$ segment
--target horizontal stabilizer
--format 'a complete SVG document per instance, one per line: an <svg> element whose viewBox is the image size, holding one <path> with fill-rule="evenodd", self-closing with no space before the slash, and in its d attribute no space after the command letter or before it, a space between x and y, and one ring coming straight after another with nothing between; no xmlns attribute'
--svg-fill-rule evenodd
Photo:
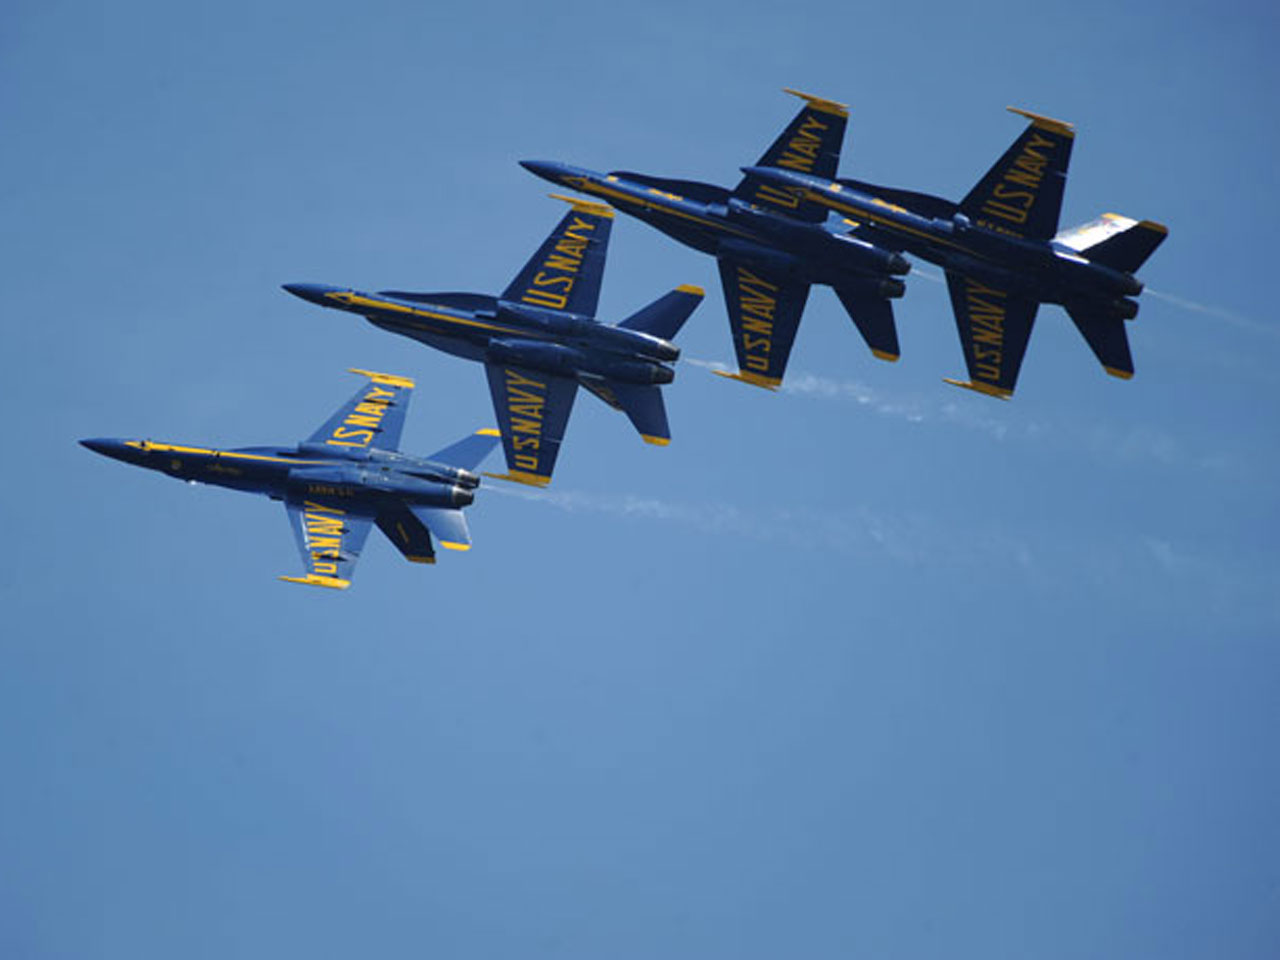
<svg viewBox="0 0 1280 960"><path fill-rule="evenodd" d="M836 286L835 291L852 320L876 358L888 361L898 361L900 354L899 344L891 301L885 297L869 294L860 289Z"/></svg>
<svg viewBox="0 0 1280 960"><path fill-rule="evenodd" d="M500 432L493 428L484 428L428 456L429 460L472 471L493 451L500 441Z"/></svg>
<svg viewBox="0 0 1280 960"><path fill-rule="evenodd" d="M1163 225L1149 220L1137 221L1114 214L1106 214L1100 218L1055 239L1078 252L1091 261L1127 273L1137 271L1167 237L1168 229Z"/></svg>
<svg viewBox="0 0 1280 960"><path fill-rule="evenodd" d="M407 505L401 502L380 512L376 521L379 528L387 538L402 554L408 560L416 563L435 564L435 556L429 530Z"/></svg>
<svg viewBox="0 0 1280 960"><path fill-rule="evenodd" d="M468 550L471 546L471 538L465 517L461 509L454 508L425 506L414 504L408 508L431 532L439 540L442 547L452 550Z"/></svg>
<svg viewBox="0 0 1280 960"><path fill-rule="evenodd" d="M1116 317L1095 315L1077 306L1068 306L1067 312L1107 373L1121 379L1131 379L1134 373L1134 368L1124 320Z"/></svg>
<svg viewBox="0 0 1280 960"><path fill-rule="evenodd" d="M702 300L705 294L701 287L683 284L621 322L620 327L644 333L669 341L673 339Z"/></svg>
<svg viewBox="0 0 1280 960"><path fill-rule="evenodd" d="M631 384L612 380L588 382L584 386L611 406L624 412L647 443L664 446L670 443L670 431L663 397L659 386Z"/></svg>

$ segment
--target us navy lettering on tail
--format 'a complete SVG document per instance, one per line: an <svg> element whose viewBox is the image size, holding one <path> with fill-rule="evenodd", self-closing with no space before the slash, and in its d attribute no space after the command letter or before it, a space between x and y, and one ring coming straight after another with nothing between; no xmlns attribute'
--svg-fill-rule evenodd
<svg viewBox="0 0 1280 960"><path fill-rule="evenodd" d="M1029 139L1011 165L1005 170L1002 179L992 187L991 197L981 206L981 211L1020 225L1026 223L1029 212L1038 194L1050 157L1039 151L1056 146L1055 141L1042 135L1033 129Z"/></svg>
<svg viewBox="0 0 1280 960"><path fill-rule="evenodd" d="M737 269L738 277L739 303L742 320L743 348L746 354L746 365L754 371L764 372L769 369L769 355L772 349L773 325L777 303L778 286L760 277L747 268L740 265Z"/></svg>
<svg viewBox="0 0 1280 960"><path fill-rule="evenodd" d="M579 217L575 217L532 278L531 283L521 296L521 301L532 305L556 309L565 309L569 301L569 296L575 284L590 240L588 235L595 230L595 224Z"/></svg>
<svg viewBox="0 0 1280 960"><path fill-rule="evenodd" d="M375 383L370 385L369 391L344 419L341 425L335 427L331 435L325 442L329 445L347 447L365 447L372 443L395 393L393 390L386 390Z"/></svg>
<svg viewBox="0 0 1280 960"><path fill-rule="evenodd" d="M510 426L515 465L519 469L537 473L539 458L537 453L542 447L542 436L547 384L524 376L508 367L504 370L505 376L507 406L510 416Z"/></svg>

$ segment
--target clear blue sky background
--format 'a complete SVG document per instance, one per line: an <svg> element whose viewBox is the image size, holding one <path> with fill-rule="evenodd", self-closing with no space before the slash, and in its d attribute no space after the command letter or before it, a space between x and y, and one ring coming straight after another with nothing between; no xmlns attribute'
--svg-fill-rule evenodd
<svg viewBox="0 0 1280 960"><path fill-rule="evenodd" d="M5 433L0 663L0 954L7 958L510 957L1271 958L1280 955L1280 561L1277 554L1277 128L1274 6L1260 3L595 4L18 3L0 13L0 252L4 265ZM644 446L618 414L581 397L549 496L486 485L470 514L476 549L421 569L372 538L352 589L342 595L278 583L299 564L282 509L267 500L183 485L88 454L75 440L108 434L219 445L294 442L355 389L349 365L412 375L419 381L404 448L425 453L492 419L482 370L287 296L278 284L305 280L377 287L500 291L563 210L516 161L527 156L731 183L794 113L787 85L851 103L845 174L959 198L1023 127L1009 103L1078 124L1064 225L1110 210L1168 222L1172 236L1148 266L1131 383L1106 378L1059 308L1042 311L1014 403L1002 404L942 385L964 365L937 271L915 276L898 312L904 357L896 366L873 361L829 290L812 296L783 393L771 396L683 364L668 397L676 441L666 450ZM601 312L613 321L680 282L705 285L709 296L681 338L688 358L716 362L733 356L714 264L632 220L617 221Z"/></svg>

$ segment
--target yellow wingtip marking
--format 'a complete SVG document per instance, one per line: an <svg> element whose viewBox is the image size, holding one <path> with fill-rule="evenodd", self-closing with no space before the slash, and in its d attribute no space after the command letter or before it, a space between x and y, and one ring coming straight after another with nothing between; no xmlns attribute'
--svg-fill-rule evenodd
<svg viewBox="0 0 1280 960"><path fill-rule="evenodd" d="M944 382L959 387L971 390L980 394L1004 400L1009 400L1013 392L979 382L964 381L948 378L943 378Z"/></svg>
<svg viewBox="0 0 1280 960"><path fill-rule="evenodd" d="M701 297L705 296L705 290L697 285L689 284L684 284L677 287L676 291Z"/></svg>
<svg viewBox="0 0 1280 960"><path fill-rule="evenodd" d="M457 551L466 551L471 549L471 544L451 542L442 540L440 542L441 546L447 549Z"/></svg>
<svg viewBox="0 0 1280 960"><path fill-rule="evenodd" d="M313 574L309 574L303 577L279 576L280 580L288 582L343 590L349 587L350 581L339 578L329 577Z"/></svg>
<svg viewBox="0 0 1280 960"><path fill-rule="evenodd" d="M551 477L517 470L511 470L504 474L485 472L484 475L490 478L520 483L540 488L545 487L550 483Z"/></svg>
<svg viewBox="0 0 1280 960"><path fill-rule="evenodd" d="M575 211L590 214L612 220L614 216L614 210L606 204L553 193L547 195L551 198L568 203Z"/></svg>
<svg viewBox="0 0 1280 960"><path fill-rule="evenodd" d="M1128 371L1116 368L1108 367L1103 366L1106 373L1114 377L1124 380L1132 379L1133 375L1134 375L1132 371Z"/></svg>
<svg viewBox="0 0 1280 960"><path fill-rule="evenodd" d="M832 114L843 117L848 117L848 106L842 103L809 94L790 88L783 88L783 92L795 96L804 100L815 110Z"/></svg>
<svg viewBox="0 0 1280 960"><path fill-rule="evenodd" d="M881 360L889 362L897 362L900 358L900 354L894 354L883 351L877 350L873 348L871 351L874 357Z"/></svg>
<svg viewBox="0 0 1280 960"><path fill-rule="evenodd" d="M751 372L741 371L733 372L716 369L712 373L726 378L739 381L775 392L781 384L781 379L766 377Z"/></svg>
<svg viewBox="0 0 1280 960"><path fill-rule="evenodd" d="M1138 227L1145 229L1167 236L1170 231L1167 226L1158 222L1147 220L1143 220L1138 223Z"/></svg>
<svg viewBox="0 0 1280 960"><path fill-rule="evenodd" d="M426 564L435 564L437 559L433 556L412 556L406 555L406 559L413 563Z"/></svg>
<svg viewBox="0 0 1280 960"><path fill-rule="evenodd" d="M500 436L500 431L495 428L483 428L476 431L475 435L480 436L491 436L496 437Z"/></svg>
<svg viewBox="0 0 1280 960"><path fill-rule="evenodd" d="M1033 125L1069 137L1074 137L1075 132L1072 124L1012 106L1007 106L1008 111L1022 116L1032 121Z"/></svg>
<svg viewBox="0 0 1280 960"><path fill-rule="evenodd" d="M670 444L670 438L642 434L642 439L647 443L660 446L666 446Z"/></svg>
<svg viewBox="0 0 1280 960"><path fill-rule="evenodd" d="M416 384L411 378L350 367L349 372L369 377L373 382L388 385L406 388L413 388Z"/></svg>

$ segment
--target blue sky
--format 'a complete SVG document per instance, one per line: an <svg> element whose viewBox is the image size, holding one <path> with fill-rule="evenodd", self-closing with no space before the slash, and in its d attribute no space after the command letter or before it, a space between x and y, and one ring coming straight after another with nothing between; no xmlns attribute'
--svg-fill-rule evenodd
<svg viewBox="0 0 1280 960"><path fill-rule="evenodd" d="M1275 299L1276 13L1264 4L878 4L428 5L17 3L0 15L0 92L7 428L0 666L0 953L11 958L388 957L1274 957L1280 947L1280 761L1270 741L1280 719L1280 598ZM733 356L713 263L629 219L616 222L600 315L615 321L680 282L705 285L709 296L680 338L687 358L667 395L675 442L656 450L592 397L580 399L550 493L486 485L470 513L476 549L423 570L372 538L352 589L342 595L279 584L298 564L282 509L267 500L183 485L88 454L76 439L116 435L231 446L301 439L355 388L351 365L418 379L403 447L423 454L492 419L481 370L288 296L283 281L498 292L562 213L516 160L529 157L732 183L795 112L784 85L850 103L844 174L959 198L1022 129L1007 103L1075 122L1078 132L1062 223L1113 211L1167 222L1172 237L1146 267L1142 313L1130 328L1138 375L1128 384L1106 378L1059 308L1042 310L1014 402L1002 404L943 385L964 368L943 286L928 266L914 275L898 312L903 361L873 362L829 290L812 295L784 390L775 396L711 376L704 366Z"/></svg>

